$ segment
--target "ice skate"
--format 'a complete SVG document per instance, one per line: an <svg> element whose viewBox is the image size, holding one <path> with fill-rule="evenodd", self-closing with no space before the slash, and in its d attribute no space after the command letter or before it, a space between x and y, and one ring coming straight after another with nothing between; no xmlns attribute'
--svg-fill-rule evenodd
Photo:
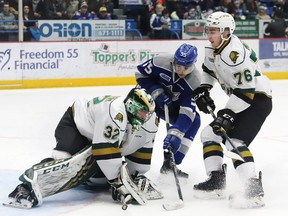
<svg viewBox="0 0 288 216"><path fill-rule="evenodd" d="M160 170L160 173L165 174L173 173L172 161L170 157L170 153L164 152L164 161L162 166ZM178 176L184 178L189 178L189 174L186 173L177 168L177 165L176 167L176 171Z"/></svg>
<svg viewBox="0 0 288 216"><path fill-rule="evenodd" d="M204 199L223 199L227 196L225 195L226 183L226 164L223 164L222 169L223 170L216 171L212 171L208 179L205 181L201 183L194 185L194 196L195 198Z"/></svg>
<svg viewBox="0 0 288 216"><path fill-rule="evenodd" d="M11 192L8 196L8 201L2 204L5 206L7 206L19 208L32 208L32 207L37 205L38 203L37 197L35 195L32 189L32 192L27 185L23 184L19 184L15 189L15 190Z"/></svg>
<svg viewBox="0 0 288 216"><path fill-rule="evenodd" d="M229 196L229 206L232 208L257 208L265 206L264 199L263 201L264 193L264 192L262 184L262 172L259 172L259 178L250 178L247 182L244 193L236 193Z"/></svg>

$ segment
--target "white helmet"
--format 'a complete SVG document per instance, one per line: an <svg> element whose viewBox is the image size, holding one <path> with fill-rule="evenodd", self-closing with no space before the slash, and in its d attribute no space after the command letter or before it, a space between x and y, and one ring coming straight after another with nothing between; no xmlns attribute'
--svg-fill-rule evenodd
<svg viewBox="0 0 288 216"><path fill-rule="evenodd" d="M205 31L207 28L208 27L215 27L220 29L220 33L223 34L225 29L228 28L229 28L230 32L230 36L234 31L236 26L235 23L234 18L230 14L220 11L216 12L215 12L208 16L205 26Z"/></svg>

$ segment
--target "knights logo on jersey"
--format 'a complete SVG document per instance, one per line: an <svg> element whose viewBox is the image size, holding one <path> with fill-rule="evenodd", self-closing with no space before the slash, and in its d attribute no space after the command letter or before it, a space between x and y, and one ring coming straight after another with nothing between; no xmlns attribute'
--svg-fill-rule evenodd
<svg viewBox="0 0 288 216"><path fill-rule="evenodd" d="M119 120L117 121L123 122L123 114L119 113L115 116L114 120Z"/></svg>
<svg viewBox="0 0 288 216"><path fill-rule="evenodd" d="M232 62L235 64L239 56L239 53L235 51L231 51L230 55L229 56Z"/></svg>

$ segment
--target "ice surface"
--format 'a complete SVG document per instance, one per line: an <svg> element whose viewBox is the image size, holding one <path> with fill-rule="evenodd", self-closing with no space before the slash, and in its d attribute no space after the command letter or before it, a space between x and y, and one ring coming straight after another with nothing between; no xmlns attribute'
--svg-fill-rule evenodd
<svg viewBox="0 0 288 216"><path fill-rule="evenodd" d="M200 142L198 133L193 145L180 167L184 171L188 172L190 176L188 180L180 180L185 206L179 210L167 212L162 208L162 204L172 201L179 201L173 175L160 175L159 170L163 160L162 147L162 141L166 134L165 123L161 122L156 138L151 170L149 171L148 176L157 183L164 194L164 200L150 201L144 206L130 205L126 211L121 210L121 205L112 201L111 195L107 192L93 192L78 188L46 198L42 206L28 210L11 208L0 206L0 216L17 216L21 215L30 216L54 216L99 215L103 216L120 215L130 216L165 215L197 216L206 215L221 216L226 215L241 216L270 215L281 216L288 215L287 195L288 191L288 132L287 128L288 116L288 80L272 81L274 98L273 99L273 110L250 148L254 155L257 170L262 170L266 207L258 209L238 210L229 208L227 199L221 200L200 200L193 198L193 185L206 179L202 155L202 146ZM1 147L0 156L1 160L0 167L0 203L4 202L9 194L19 182L18 177L23 171L44 158L50 156L51 151L55 145L54 134L55 127L65 111L77 98L98 96L107 94L116 95L126 95L132 86L119 86L115 87L97 87L65 88L18 90L0 90L0 143ZM241 189L239 180L232 166L231 160L225 157L225 161L228 165L227 184L228 194ZM224 107L227 97L217 86L212 92L212 97L216 100L217 109ZM201 113L202 123L200 130L212 120L212 116Z"/></svg>

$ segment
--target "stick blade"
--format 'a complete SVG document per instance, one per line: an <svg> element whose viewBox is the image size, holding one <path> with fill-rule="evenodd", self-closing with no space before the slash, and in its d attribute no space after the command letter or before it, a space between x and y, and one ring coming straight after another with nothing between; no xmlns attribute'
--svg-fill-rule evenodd
<svg viewBox="0 0 288 216"><path fill-rule="evenodd" d="M232 159L241 160L239 161L245 162L241 156L236 153L229 151L225 151L223 152L225 156L230 158Z"/></svg>
<svg viewBox="0 0 288 216"><path fill-rule="evenodd" d="M168 211L176 210L184 207L184 202L181 200L175 202L171 201L162 205L163 208Z"/></svg>

